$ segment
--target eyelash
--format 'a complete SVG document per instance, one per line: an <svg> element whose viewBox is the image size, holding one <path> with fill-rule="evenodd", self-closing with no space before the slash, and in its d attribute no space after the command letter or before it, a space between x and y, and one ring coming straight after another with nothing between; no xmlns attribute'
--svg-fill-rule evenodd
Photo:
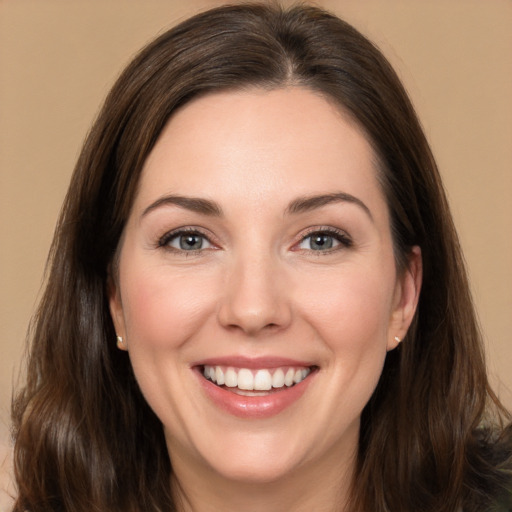
<svg viewBox="0 0 512 512"><path fill-rule="evenodd" d="M349 237L347 233L341 230L330 227L315 227L301 237L298 243L294 245L296 251L302 251L302 250L319 255L327 255L339 250L349 248L353 246L353 240ZM339 245L325 250L301 249L303 248L297 247L309 238L316 236L325 236L333 238L335 241L339 242Z"/></svg>
<svg viewBox="0 0 512 512"><path fill-rule="evenodd" d="M182 236L188 235L200 237L213 246L215 245L205 233L194 227L190 227L186 228L181 228L166 233L158 240L157 247L181 254L190 255L198 254L206 249L206 248L193 249L189 250L175 248L170 245L170 242Z"/></svg>
<svg viewBox="0 0 512 512"><path fill-rule="evenodd" d="M306 251L320 255L325 255L344 248L349 248L353 246L353 241L344 231L330 227L316 227L311 229L305 235L301 236L300 240L294 244L292 250L297 251ZM211 247L187 250L169 246L170 242L184 235L194 235L200 237L210 245L215 246L208 236L200 230L194 227L182 228L165 233L158 241L157 247L181 254L188 255L198 254L203 251ZM317 236L326 236L334 239L339 245L324 250L304 249L297 246L316 235Z"/></svg>

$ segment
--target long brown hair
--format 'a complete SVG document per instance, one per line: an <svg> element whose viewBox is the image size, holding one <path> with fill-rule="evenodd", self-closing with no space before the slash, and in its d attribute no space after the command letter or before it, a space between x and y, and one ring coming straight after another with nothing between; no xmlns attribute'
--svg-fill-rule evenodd
<svg viewBox="0 0 512 512"><path fill-rule="evenodd" d="M196 96L212 91L252 87L275 88L296 85L314 90L333 100L362 126L379 160L379 176L390 211L397 266L403 268L412 245L421 246L425 278L415 322L399 349L389 353L377 389L363 412L357 472L353 485L351 510L362 512L452 512L463 505L465 512L482 511L506 486L510 474L511 440L508 416L488 386L479 333L459 245L437 168L412 106L396 74L379 51L350 25L315 7L299 6L286 10L275 5L249 4L213 9L185 21L143 49L115 83L82 149L58 224L50 256L46 289L30 332L31 343L26 384L13 402L16 477L19 493L14 511L175 511L169 485L172 470L160 422L143 399L125 353L117 350L107 297L108 276L115 264L116 250L133 201L143 163L173 112Z"/></svg>

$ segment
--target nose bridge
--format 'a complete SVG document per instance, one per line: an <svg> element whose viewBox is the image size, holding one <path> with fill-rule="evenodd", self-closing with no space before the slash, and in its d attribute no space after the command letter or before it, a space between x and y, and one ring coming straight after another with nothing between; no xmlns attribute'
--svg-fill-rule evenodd
<svg viewBox="0 0 512 512"><path fill-rule="evenodd" d="M226 327L237 328L253 336L262 330L283 328L289 323L291 315L284 275L280 266L279 258L273 255L271 249L258 248L252 247L246 247L235 255L227 272L225 285L219 311L219 320Z"/></svg>

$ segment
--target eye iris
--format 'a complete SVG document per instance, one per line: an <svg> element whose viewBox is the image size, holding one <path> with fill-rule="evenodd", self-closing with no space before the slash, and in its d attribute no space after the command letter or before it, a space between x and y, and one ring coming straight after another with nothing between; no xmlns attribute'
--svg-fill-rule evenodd
<svg viewBox="0 0 512 512"><path fill-rule="evenodd" d="M192 234L189 234L180 236L179 241L180 248L184 250L194 250L201 249L203 244L203 240L200 235Z"/></svg>
<svg viewBox="0 0 512 512"><path fill-rule="evenodd" d="M312 235L310 243L313 250L324 250L329 249L333 247L333 237L325 234Z"/></svg>

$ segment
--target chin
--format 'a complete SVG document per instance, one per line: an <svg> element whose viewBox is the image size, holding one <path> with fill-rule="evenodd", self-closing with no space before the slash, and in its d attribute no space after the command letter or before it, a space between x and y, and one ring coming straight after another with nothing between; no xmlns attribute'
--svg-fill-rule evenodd
<svg viewBox="0 0 512 512"><path fill-rule="evenodd" d="M300 437L297 432L294 434L282 427L275 429L265 429L262 424L262 430L254 429L250 432L244 431L228 430L222 435L204 442L199 442L196 446L198 458L209 467L209 471L215 473L218 477L235 482L250 484L260 484L278 482L300 468L308 457L304 450L304 443L299 443Z"/></svg>
<svg viewBox="0 0 512 512"><path fill-rule="evenodd" d="M243 484L267 484L276 483L290 476L300 465L298 461L288 460L284 460L280 457L263 457L259 454L255 454L252 458L249 453L244 456L237 458L232 458L224 464L216 464L211 468L222 478Z"/></svg>

